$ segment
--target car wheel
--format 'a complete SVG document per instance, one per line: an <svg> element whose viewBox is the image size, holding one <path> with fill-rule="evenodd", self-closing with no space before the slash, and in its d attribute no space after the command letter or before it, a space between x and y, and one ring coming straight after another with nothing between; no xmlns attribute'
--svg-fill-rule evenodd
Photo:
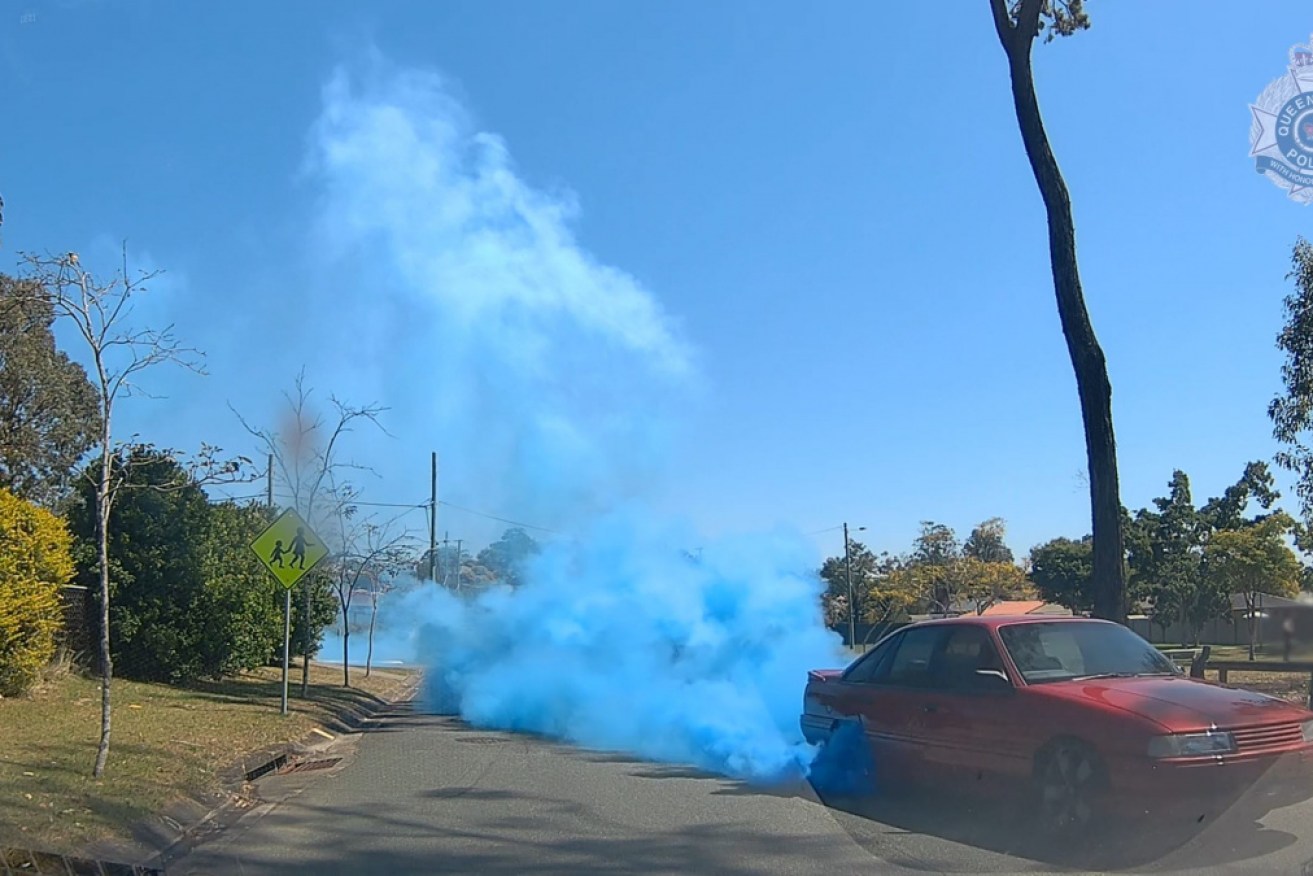
<svg viewBox="0 0 1313 876"><path fill-rule="evenodd" d="M1102 763L1091 747L1076 740L1058 740L1046 747L1037 759L1035 781L1037 813L1042 825L1048 832L1064 834L1084 832L1100 823L1106 778Z"/></svg>

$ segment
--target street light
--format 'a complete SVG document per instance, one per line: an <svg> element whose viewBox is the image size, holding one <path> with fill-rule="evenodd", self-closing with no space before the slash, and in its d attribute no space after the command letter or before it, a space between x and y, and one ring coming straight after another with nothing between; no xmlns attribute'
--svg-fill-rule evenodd
<svg viewBox="0 0 1313 876"><path fill-rule="evenodd" d="M848 626L849 630L848 641L849 648L855 647L855 603L851 572L849 528L847 522L843 522L843 527L845 547L845 571L848 601ZM867 527L859 526L855 531L864 531Z"/></svg>

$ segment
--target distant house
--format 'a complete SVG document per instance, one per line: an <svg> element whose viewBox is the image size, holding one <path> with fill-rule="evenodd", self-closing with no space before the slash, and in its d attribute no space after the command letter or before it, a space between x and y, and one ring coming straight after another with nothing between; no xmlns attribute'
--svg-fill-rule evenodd
<svg viewBox="0 0 1313 876"><path fill-rule="evenodd" d="M1038 600L1003 600L992 604L980 612L980 616L1035 616L1072 617L1072 612L1063 606ZM950 607L948 612L933 612L925 614L912 615L910 619L915 621L947 617L974 616L978 615L977 606L973 601L955 601Z"/></svg>
<svg viewBox="0 0 1313 876"><path fill-rule="evenodd" d="M994 617L1003 616L1038 616L1069 617L1073 614L1071 610L1063 606L1041 600L1006 600L992 604L982 612L982 616Z"/></svg>

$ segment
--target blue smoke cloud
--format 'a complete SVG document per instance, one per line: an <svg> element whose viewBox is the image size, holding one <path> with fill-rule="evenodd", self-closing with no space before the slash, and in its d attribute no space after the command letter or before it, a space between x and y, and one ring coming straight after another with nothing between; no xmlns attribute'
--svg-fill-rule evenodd
<svg viewBox="0 0 1313 876"><path fill-rule="evenodd" d="M405 340L422 325L434 386L425 425L440 436L444 460L456 459L457 478L487 504L571 532L549 541L525 571L525 585L460 596L417 581L382 601L377 658L419 660L427 667L427 705L485 727L541 733L576 743L763 780L795 773L813 758L797 727L807 669L840 663L838 639L822 626L814 549L787 532L729 538L708 544L686 525L644 511L642 492L659 477L680 403L700 390L694 355L654 297L631 277L599 262L578 244L569 227L577 209L572 197L535 190L517 176L504 143L476 129L439 76L389 69L380 62L361 78L338 73L324 90L324 111L314 130L307 173L322 194L315 240L340 275L371 273L386 292L378 304L401 315L391 329ZM408 349L394 340L379 347L385 362ZM365 343L373 330L364 318L352 328Z"/></svg>

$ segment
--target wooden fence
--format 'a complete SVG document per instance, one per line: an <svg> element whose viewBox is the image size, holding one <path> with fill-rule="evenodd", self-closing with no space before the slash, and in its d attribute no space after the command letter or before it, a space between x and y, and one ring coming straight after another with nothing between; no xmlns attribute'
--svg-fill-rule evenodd
<svg viewBox="0 0 1313 876"><path fill-rule="evenodd" d="M1313 709L1313 661L1285 661L1211 660L1211 647L1205 645L1198 649L1187 649L1165 650L1164 654L1187 668L1192 677L1204 679L1208 670L1216 671L1219 683L1227 683L1231 672L1303 674L1309 677L1306 702L1308 708Z"/></svg>

